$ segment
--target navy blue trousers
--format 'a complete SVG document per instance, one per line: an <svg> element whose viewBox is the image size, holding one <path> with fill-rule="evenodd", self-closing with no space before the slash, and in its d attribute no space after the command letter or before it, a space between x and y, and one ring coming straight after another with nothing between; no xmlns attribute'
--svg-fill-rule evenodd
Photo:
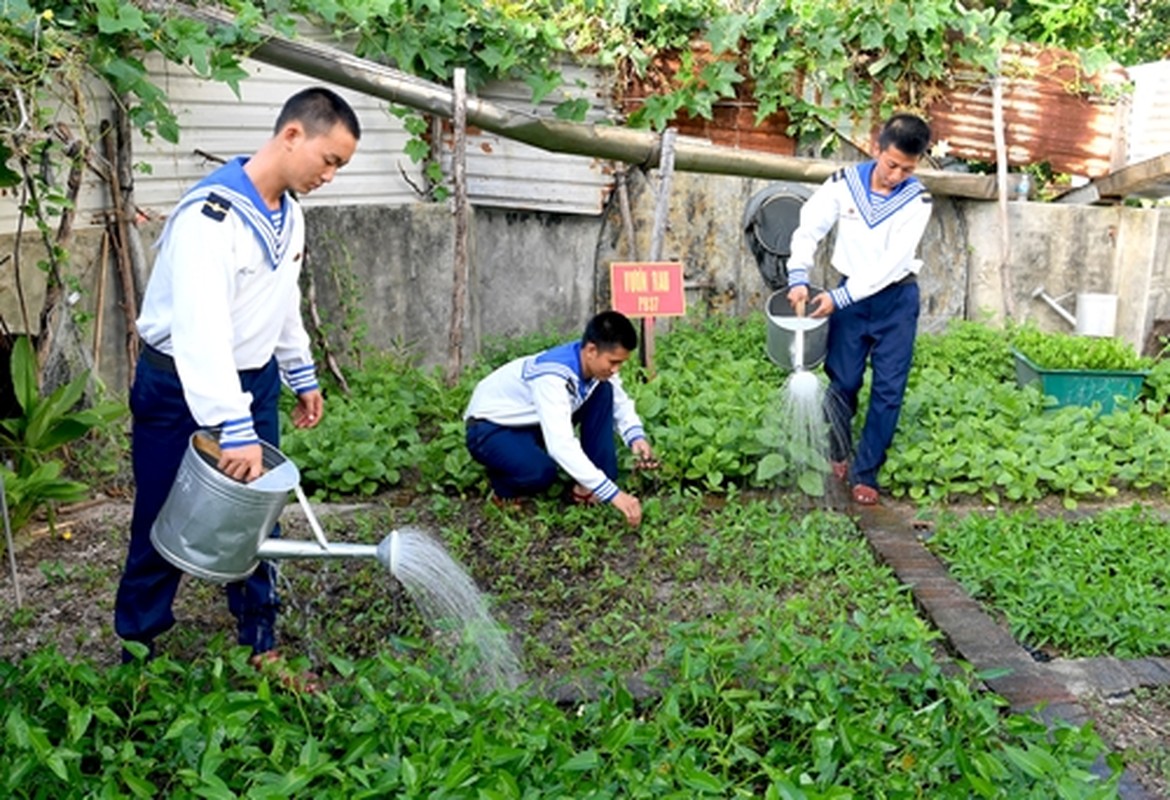
<svg viewBox="0 0 1170 800"><path fill-rule="evenodd" d="M170 491L192 434L199 428L186 405L178 375L172 370L163 369L139 358L129 403L133 416L132 441L132 463L136 486L130 546L115 602L115 630L122 639L148 644L175 624L172 605L183 573L160 556L150 540L150 530ZM275 648L275 623L279 602L275 586L275 568L263 560L253 574L244 580L226 585L229 609L238 621L238 641L259 653ZM282 387L275 358L266 367L239 372L242 390L253 393L251 410L259 437L279 448L278 398Z"/></svg>
<svg viewBox="0 0 1170 800"><path fill-rule="evenodd" d="M826 397L826 412L831 428L830 453L834 461L848 461L853 450L853 423L867 363L873 368L868 410L851 468L851 482L878 488L877 478L896 430L911 365L919 311L919 288L916 282L891 285L875 295L835 311L830 317L825 368L830 381Z"/></svg>
<svg viewBox="0 0 1170 800"><path fill-rule="evenodd" d="M506 427L484 420L470 424L466 434L466 443L472 458L485 466L493 490L500 499L536 495L548 489L558 477L558 466L547 452L540 426ZM612 480L617 479L617 454L614 433L613 410L613 388L608 382L602 382L572 418L580 427L580 440L584 454Z"/></svg>

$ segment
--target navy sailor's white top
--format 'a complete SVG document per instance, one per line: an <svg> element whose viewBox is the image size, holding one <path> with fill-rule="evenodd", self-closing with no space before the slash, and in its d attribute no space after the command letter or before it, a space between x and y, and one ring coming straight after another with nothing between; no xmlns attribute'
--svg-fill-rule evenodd
<svg viewBox="0 0 1170 800"><path fill-rule="evenodd" d="M870 161L837 170L801 207L800 222L791 239L791 254L788 261L788 282L790 287L808 284L818 244L836 224L837 230L830 263L846 280L830 292L836 307L842 308L870 296L920 270L923 263L915 255L931 215L931 197L921 182L912 176L901 183L887 196L874 192L869 188L875 162Z"/></svg>
<svg viewBox="0 0 1170 800"><path fill-rule="evenodd" d="M275 355L284 381L298 394L318 388L309 339L301 318L299 281L304 249L304 222L300 206L286 193L277 212L268 209L242 168L246 159L235 159L212 173L184 196L169 218L157 246L158 252L136 326L142 341L173 358L189 408L198 425L221 428L221 446L230 447L258 442L250 409L253 396L242 390L237 371L264 367Z"/></svg>
<svg viewBox="0 0 1170 800"><path fill-rule="evenodd" d="M483 419L508 428L539 425L550 457L576 481L603 501L611 501L619 492L618 487L585 454L573 430L572 417L601 384L597 379L587 379L582 375L580 355L582 343L578 341L558 346L533 356L518 358L498 368L478 383L464 414L465 419ZM619 375L608 381L613 386L614 402L613 420L615 431L628 446L646 437L632 400L623 389Z"/></svg>

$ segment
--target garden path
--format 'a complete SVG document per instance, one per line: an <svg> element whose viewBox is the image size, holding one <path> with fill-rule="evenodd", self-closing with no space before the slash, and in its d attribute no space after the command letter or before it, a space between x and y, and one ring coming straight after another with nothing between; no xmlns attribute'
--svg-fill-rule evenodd
<svg viewBox="0 0 1170 800"><path fill-rule="evenodd" d="M980 672L993 671L984 683L1007 700L1015 711L1036 710L1048 723L1060 719L1080 726L1093 718L1081 700L1090 696L1113 697L1141 687L1170 686L1170 658L1119 659L1110 657L1039 660L1023 646L951 577L945 565L922 544L928 534L913 511L893 505L877 506L857 509L858 523L872 549L910 589L917 605L943 634L956 654ZM1123 800L1144 800L1155 798L1128 772L1123 778L1119 792ZM1102 775L1109 774L1103 763L1099 765Z"/></svg>

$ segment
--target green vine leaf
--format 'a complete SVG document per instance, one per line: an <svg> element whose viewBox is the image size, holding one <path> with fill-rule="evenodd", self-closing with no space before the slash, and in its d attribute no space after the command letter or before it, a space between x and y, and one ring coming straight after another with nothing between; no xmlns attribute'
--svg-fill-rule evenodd
<svg viewBox="0 0 1170 800"><path fill-rule="evenodd" d="M0 140L0 188L6 188L18 185L21 179L19 174L10 168L7 162L13 157L13 150L4 142Z"/></svg>

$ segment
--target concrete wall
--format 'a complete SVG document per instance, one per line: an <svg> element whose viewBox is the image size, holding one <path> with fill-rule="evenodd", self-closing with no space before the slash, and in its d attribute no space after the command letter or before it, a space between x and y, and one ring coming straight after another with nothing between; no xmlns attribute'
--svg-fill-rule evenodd
<svg viewBox="0 0 1170 800"><path fill-rule="evenodd" d="M426 364L443 363L446 357L454 276L454 219L447 205L414 205L389 209L367 208L323 208L307 210L312 268L322 309L338 322L344 315L338 313L345 305L360 301L364 319L363 341L381 349L405 349ZM598 218L476 208L471 225L468 325L463 333L467 352L475 353L484 337L508 337L539 330L577 331L594 309L593 264Z"/></svg>
<svg viewBox="0 0 1170 800"><path fill-rule="evenodd" d="M427 365L445 362L453 275L453 218L447 205L415 205L390 208L309 208L310 260L318 306L330 331L331 343L341 348L346 320L368 346L405 351ZM574 335L591 313L608 304L608 265L631 258L616 200L598 217L477 208L472 219L470 304L465 340L471 354L487 339L550 329ZM1167 210L1012 203L1007 216L1013 250L1009 266L1016 320L1033 319L1047 329L1068 330L1072 328L1032 293L1039 286L1052 295L1090 291L1118 294L1117 335L1140 347L1170 321L1170 214ZM679 174L674 176L669 221L661 258L685 262L691 314L745 314L762 309L768 293L744 240L741 214L750 197L767 183L743 179ZM954 318L1004 318L999 212L995 204L940 198L921 249L924 258L922 331L940 330ZM71 361L83 350L92 357L101 256L100 232L79 232L70 269L82 293L78 309L88 316L72 339L63 339ZM125 356L126 325L115 268L106 263L99 371L112 390L125 391L130 375ZM655 200L649 180L631 180L630 197L638 258L648 258ZM35 322L43 290L36 241L26 241L21 258L26 301ZM0 288L0 312L11 330L22 330L9 260ZM822 263L813 279L823 284L837 282ZM157 222L141 230L147 247L159 230ZM12 237L0 240L0 255L12 252Z"/></svg>
<svg viewBox="0 0 1170 800"><path fill-rule="evenodd" d="M745 242L743 212L753 195L769 186L769 181L685 173L673 177L667 230L661 260L684 262L687 280L696 287L688 292L688 307L696 306L700 313L720 312L739 315L763 309L769 292L759 274L756 262ZM923 330L938 330L965 310L969 264L967 208L944 197L936 200L933 217L920 249L925 265L921 278L923 312L920 324ZM643 178L632 182L630 193L638 256L643 260L649 256L656 198L655 187ZM598 270L607 270L610 263L630 259L616 204L611 203L598 256ZM835 286L840 279L827 264L828 243L822 249L812 283L822 286Z"/></svg>
<svg viewBox="0 0 1170 800"><path fill-rule="evenodd" d="M1035 203L1010 203L1007 218L1012 253L1006 264L1014 307L1014 320L1035 322L1044 329L1071 331L1075 329L1034 292L1042 288L1076 318L1076 293L1117 294L1116 336L1133 344L1136 348L1149 350L1149 337L1163 321L1170 320L1170 211L1160 208L1146 209L1117 206L1069 206ZM971 230L970 242L973 279L969 300L969 316L1003 320L1005 308L1000 214L996 204L965 203Z"/></svg>

